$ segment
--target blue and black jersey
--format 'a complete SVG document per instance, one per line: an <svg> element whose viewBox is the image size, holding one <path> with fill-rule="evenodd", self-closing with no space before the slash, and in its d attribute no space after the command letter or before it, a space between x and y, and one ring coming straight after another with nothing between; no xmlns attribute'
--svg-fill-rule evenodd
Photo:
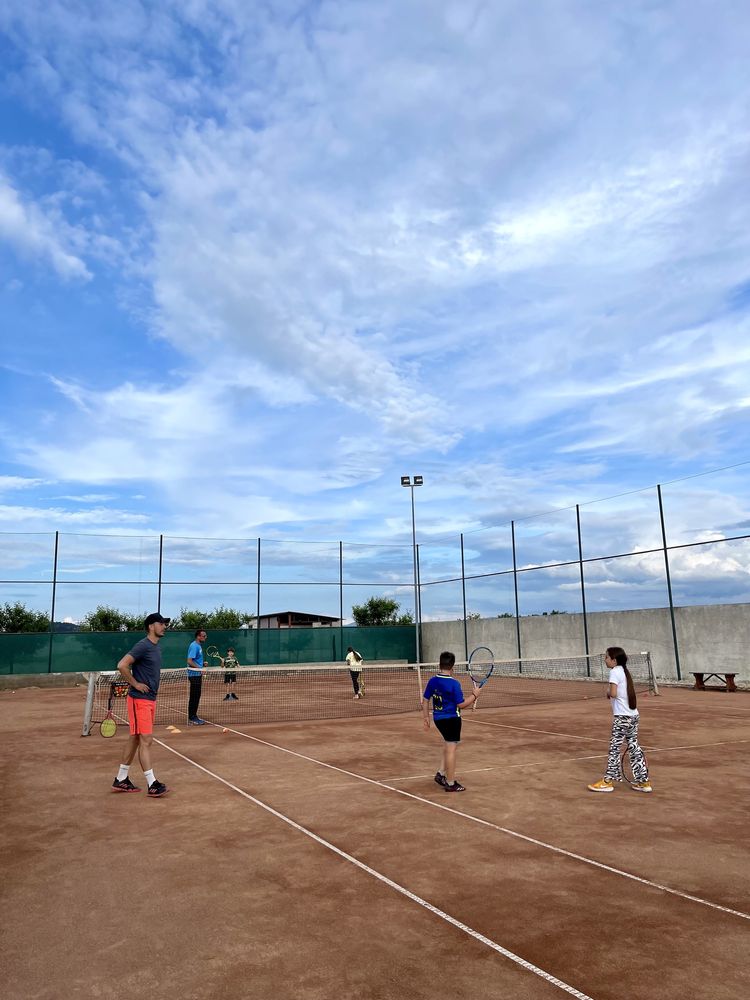
<svg viewBox="0 0 750 1000"><path fill-rule="evenodd" d="M439 674L430 678L424 692L425 700L432 700L433 712L434 719L443 719L460 717L460 711L459 706L465 699L460 683L451 675Z"/></svg>

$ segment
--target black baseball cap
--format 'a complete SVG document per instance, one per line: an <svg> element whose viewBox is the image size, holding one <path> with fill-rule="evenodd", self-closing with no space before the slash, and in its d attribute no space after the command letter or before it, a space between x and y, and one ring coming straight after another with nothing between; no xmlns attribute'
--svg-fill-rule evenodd
<svg viewBox="0 0 750 1000"><path fill-rule="evenodd" d="M158 623L162 623L166 625L170 624L171 619L164 617L159 613L152 613L145 619L144 628L147 630L151 624Z"/></svg>

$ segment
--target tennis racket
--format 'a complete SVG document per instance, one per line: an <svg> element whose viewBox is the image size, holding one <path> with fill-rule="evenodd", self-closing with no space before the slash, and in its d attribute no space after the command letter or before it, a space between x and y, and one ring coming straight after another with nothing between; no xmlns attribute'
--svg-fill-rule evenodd
<svg viewBox="0 0 750 1000"><path fill-rule="evenodd" d="M218 660L223 667L224 661L221 656L217 647L212 645L212 646L207 647L206 652L207 656Z"/></svg>
<svg viewBox="0 0 750 1000"><path fill-rule="evenodd" d="M107 714L100 724L100 735L105 738L110 738L115 736L117 731L117 723L114 717L113 710L113 699L116 697L126 697L130 686L125 682L119 681L113 681L110 685L110 690L108 701Z"/></svg>
<svg viewBox="0 0 750 1000"><path fill-rule="evenodd" d="M474 649L470 655L467 668L470 677L473 683L480 688L484 686L491 676L494 670L494 653L487 647L481 646ZM475 701L472 707L472 711L476 710L477 701Z"/></svg>
<svg viewBox="0 0 750 1000"><path fill-rule="evenodd" d="M631 787L639 783L634 778L626 745L626 747L621 751L621 773L624 781L628 783ZM644 753L644 760L646 759Z"/></svg>

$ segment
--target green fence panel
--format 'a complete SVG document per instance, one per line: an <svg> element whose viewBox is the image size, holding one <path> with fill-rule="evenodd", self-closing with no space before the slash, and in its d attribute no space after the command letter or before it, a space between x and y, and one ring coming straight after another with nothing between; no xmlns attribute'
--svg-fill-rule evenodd
<svg viewBox="0 0 750 1000"><path fill-rule="evenodd" d="M216 646L222 656L233 646L240 664L343 662L349 645L357 649L366 661L387 660L414 662L416 649L414 626L382 626L374 627L210 630L205 647ZM118 661L144 636L143 632L76 632L52 634L52 657L50 658L50 633L0 634L0 674L57 673L114 670ZM164 669L186 666L187 648L193 638L193 631L168 631L160 642ZM207 657L207 665L218 662Z"/></svg>
<svg viewBox="0 0 750 1000"><path fill-rule="evenodd" d="M53 641L51 671L57 673L81 671L97 671L114 669L121 658L145 633L109 632L55 633Z"/></svg>
<svg viewBox="0 0 750 1000"><path fill-rule="evenodd" d="M340 658L344 659L347 646L351 645L362 655L365 661L386 660L416 662L416 643L415 628L412 624L402 626L376 626L347 628L343 629L343 650Z"/></svg>
<svg viewBox="0 0 750 1000"><path fill-rule="evenodd" d="M50 633L0 633L0 675L47 672L49 663L50 641Z"/></svg>

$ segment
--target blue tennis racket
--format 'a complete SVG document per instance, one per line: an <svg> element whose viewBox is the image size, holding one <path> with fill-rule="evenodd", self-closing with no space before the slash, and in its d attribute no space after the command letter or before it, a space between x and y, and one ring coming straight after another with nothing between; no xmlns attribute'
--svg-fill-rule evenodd
<svg viewBox="0 0 750 1000"><path fill-rule="evenodd" d="M470 655L467 668L467 671L472 681L477 687L482 688L487 682L491 676L494 670L494 655L491 649L485 646L481 646L475 648ZM476 710L477 701L472 705L472 710Z"/></svg>

